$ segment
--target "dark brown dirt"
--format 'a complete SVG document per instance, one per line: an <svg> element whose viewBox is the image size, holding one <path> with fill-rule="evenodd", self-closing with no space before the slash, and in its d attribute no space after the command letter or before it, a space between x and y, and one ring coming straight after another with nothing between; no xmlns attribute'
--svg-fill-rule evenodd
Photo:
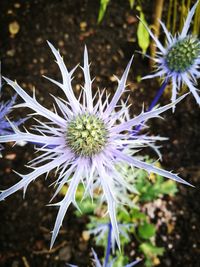
<svg viewBox="0 0 200 267"><path fill-rule="evenodd" d="M99 1L87 0L57 0L34 0L28 1L0 0L0 7L1 12L0 21L0 55L3 75L16 80L31 94L33 84L36 88L36 96L47 108L52 108L52 100L48 93L63 96L59 90L43 78L42 74L59 79L60 74L45 40L51 41L61 52L69 69L73 67L82 60L84 45L87 44L90 56L92 76L96 77L94 87L107 88L112 93L116 84L111 78L113 73L120 76L132 54L138 49L136 39L136 11L129 9L128 1L111 1L106 15L101 25L96 24ZM53 267L64 266L67 261L83 267L89 265L91 255L90 251L91 245L84 241L81 234L88 219L84 217L77 220L71 208L65 219L63 227L52 252L48 251L50 235L56 215L56 209L45 206L52 195L52 188L47 187L53 179L53 173L46 182L42 177L28 187L26 199L22 200L22 192L18 192L0 204L0 267L46 267ZM167 241L163 242L162 235L167 235L166 228L159 233L158 244L166 247L166 252L159 266L166 267L200 267L200 233L199 229L200 215L200 202L198 186L200 179L199 157L200 153L200 110L191 95L178 105L174 115L170 111L164 114L165 120L155 120L151 125L149 132L169 137L169 141L163 142L163 166L169 170L173 170L195 185L195 189L179 185L180 191L169 207L177 214L177 221L174 231L167 237ZM136 77L145 75L150 71L147 60L136 54L132 68L129 76L131 101L133 105L132 110L133 114L137 114L141 109L144 102L146 108L156 93L158 86L155 81L149 81L138 83ZM34 151L31 145L24 147L13 147L7 145L4 151L4 158L0 160L0 189L6 188L16 182L19 177L11 171L12 169L25 174L24 165L33 155ZM9 24L15 21L21 26L19 32L13 37L9 32ZM144 10L148 15L150 24L153 11L152 1L145 1ZM7 88L4 92L4 98L7 99L13 94L12 90ZM75 79L77 84L82 83L82 74L78 71ZM162 104L169 102L169 96L164 96L161 100ZM13 116L23 116L23 109Z"/></svg>

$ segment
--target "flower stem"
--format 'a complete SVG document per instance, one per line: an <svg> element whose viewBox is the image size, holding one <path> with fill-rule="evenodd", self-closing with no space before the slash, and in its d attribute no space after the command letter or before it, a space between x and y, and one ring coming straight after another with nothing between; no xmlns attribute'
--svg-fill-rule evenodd
<svg viewBox="0 0 200 267"><path fill-rule="evenodd" d="M111 247L111 241L112 227L111 223L109 221L108 228L109 228L108 233L107 246L106 250L106 254L105 258L104 267L107 267L109 260L110 253Z"/></svg>
<svg viewBox="0 0 200 267"><path fill-rule="evenodd" d="M152 110L153 108L158 102L166 87L168 83L168 79L165 79L157 93L155 97L151 103L148 109L148 111Z"/></svg>
<svg viewBox="0 0 200 267"><path fill-rule="evenodd" d="M168 79L166 78L162 84L156 95L150 105L147 111L151 111L158 102L164 91L168 83ZM138 124L133 132L133 136L137 135L140 130L142 126L142 124L139 124L139 126Z"/></svg>

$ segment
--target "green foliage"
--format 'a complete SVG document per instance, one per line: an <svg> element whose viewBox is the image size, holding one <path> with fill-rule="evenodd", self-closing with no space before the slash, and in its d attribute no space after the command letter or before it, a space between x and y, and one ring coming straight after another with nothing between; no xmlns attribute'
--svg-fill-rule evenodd
<svg viewBox="0 0 200 267"><path fill-rule="evenodd" d="M100 5L98 17L98 22L99 24L102 20L104 16L108 5L110 1L111 0L100 0Z"/></svg>
<svg viewBox="0 0 200 267"><path fill-rule="evenodd" d="M193 32L193 34L198 36L200 33L200 2L199 2L197 7L194 19Z"/></svg>
<svg viewBox="0 0 200 267"><path fill-rule="evenodd" d="M150 43L150 37L148 32L146 28L145 29L145 25L147 25L147 21L146 23L144 12L143 14L141 7L139 6L138 5L136 9L140 12L140 17L139 15L140 20L138 26L137 32L138 44L139 46L142 50L143 54L145 54L148 47L149 47Z"/></svg>
<svg viewBox="0 0 200 267"><path fill-rule="evenodd" d="M115 263L114 261L113 267L121 267L126 265L127 263L128 265L129 260L127 256L122 255L119 251L117 251L116 255L115 259L116 257Z"/></svg>
<svg viewBox="0 0 200 267"><path fill-rule="evenodd" d="M138 229L138 233L141 238L145 239L149 239L154 236L155 236L156 230L155 226L152 224L145 222L143 224L139 225Z"/></svg>
<svg viewBox="0 0 200 267"><path fill-rule="evenodd" d="M193 2L190 0L178 0L180 1L174 0L169 0L166 6L168 11L167 17L167 21L166 26L167 24L167 29L174 35L177 31L181 32L184 24L185 19L188 13L195 1ZM192 31L194 35L198 35L200 32L200 1L199 3L196 10L194 20L193 29ZM176 11L178 10L179 12Z"/></svg>
<svg viewBox="0 0 200 267"><path fill-rule="evenodd" d="M82 214L90 215L93 214L94 211L96 206L97 196L98 195L94 195L94 202L88 197L86 198L82 201L84 194L85 189L83 185L81 184L79 184L76 194L76 198L80 211L76 209L75 212L76 216L78 217L82 216ZM61 188L60 194L65 196L67 192L69 186L65 185Z"/></svg>
<svg viewBox="0 0 200 267"><path fill-rule="evenodd" d="M84 200L82 201L84 194L85 189L83 185L79 185L78 188L76 195L76 198L80 211L76 209L75 213L78 217L82 216L82 214L90 215L93 214L94 211L96 207L97 197L97 195L94 195L94 201L90 201L92 200L88 197L84 198ZM81 213L80 212L81 210Z"/></svg>
<svg viewBox="0 0 200 267"><path fill-rule="evenodd" d="M107 9L108 3L109 5L110 0L100 0L100 5L99 9L98 18L97 22L100 23L101 23L104 17L105 13ZM130 8L133 9L135 2L135 0L128 0L130 5Z"/></svg>
<svg viewBox="0 0 200 267"><path fill-rule="evenodd" d="M136 0L129 0L130 8L132 9L134 5L135 1Z"/></svg>
<svg viewBox="0 0 200 267"><path fill-rule="evenodd" d="M100 246L106 247L107 246L108 228L108 219L107 217L99 218L95 216L90 216L90 223L87 224L87 228L89 231L89 232L100 227L100 226L104 226L104 230L106 230L102 236L100 239L98 234L96 235L94 234L95 241L97 245L102 245ZM129 243L130 241L129 235L130 229L132 232L131 228L133 228L133 223L132 225L126 221L127 223L120 224L119 225L119 229L123 229L123 233L120 237L121 245L122 252L123 250L125 245ZM128 218L127 219L128 221Z"/></svg>
<svg viewBox="0 0 200 267"><path fill-rule="evenodd" d="M88 215L92 214L95 208L95 204L92 202L91 201L88 197L87 199L83 200L85 201L79 202L79 207L81 211L81 214L79 210L76 210L75 213L77 217L78 217L82 216L82 214L88 214Z"/></svg>
<svg viewBox="0 0 200 267"><path fill-rule="evenodd" d="M167 180L160 176L155 174L148 175L146 171L128 166L127 164L119 165L118 170L127 182L130 183L133 188L135 193L130 193L129 197L132 203L132 208L120 205L117 211L117 217L119 225L119 229L121 229L120 239L122 252L117 252L113 258L115 258L114 267L120 267L126 265L129 261L123 252L125 248L130 242L130 235L135 236L135 241L138 245L141 252L144 256L144 265L147 267L155 266L159 261L158 255L159 256L163 255L164 251L163 247L157 247L155 243L157 232L156 226L151 221L148 215L142 211L142 206L146 203L152 202L164 195L168 195L173 196L177 191L177 187L175 182L171 180ZM107 208L103 202L99 206L99 201L101 193L100 189L96 190L93 195L93 201L91 201L90 197L87 197L82 201L85 189L83 185L79 185L76 196L77 203L82 213L81 214L77 209L75 212L76 216L82 216L82 214L87 214L90 219L90 223L87 224L88 231L94 233L94 237L96 244L106 248L107 244L108 226L109 221L107 216L103 216L106 212ZM105 227L104 234L99 238L97 231L95 236L94 229L104 225ZM67 190L67 186L63 186L61 193L65 195ZM145 156L145 161L151 163L154 161Z"/></svg>
<svg viewBox="0 0 200 267"><path fill-rule="evenodd" d="M138 178L136 181L136 188L140 194L140 200L141 202L145 202L152 201L158 198L162 195L172 195L172 196L177 192L177 188L176 183L171 180L167 180L161 176L152 174L151 179L153 180L148 179L146 173L146 172L141 170L138 174Z"/></svg>
<svg viewBox="0 0 200 267"><path fill-rule="evenodd" d="M118 217L119 221L124 222L133 222L133 223L141 220L143 221L147 220L147 218L146 214L142 213L138 208L134 208L132 209L128 212L121 209L119 212Z"/></svg>
<svg viewBox="0 0 200 267"><path fill-rule="evenodd" d="M148 267L154 266L153 265L153 263L157 257L158 256L162 256L164 252L164 248L158 247L149 242L145 242L140 245L140 249L144 254L146 259L145 262L145 266Z"/></svg>

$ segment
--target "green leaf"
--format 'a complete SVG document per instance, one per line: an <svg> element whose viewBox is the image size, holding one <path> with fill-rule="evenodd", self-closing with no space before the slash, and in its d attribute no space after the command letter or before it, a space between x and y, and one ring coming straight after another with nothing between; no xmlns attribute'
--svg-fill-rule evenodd
<svg viewBox="0 0 200 267"><path fill-rule="evenodd" d="M150 224L146 222L142 223L144 224L139 225L138 230L138 232L141 238L146 239L148 239L154 236L156 232L156 229L154 225L152 224Z"/></svg>
<svg viewBox="0 0 200 267"><path fill-rule="evenodd" d="M162 194L166 194L173 195L178 191L177 186L175 182L171 180L169 180L164 182L163 182L160 187L160 190Z"/></svg>
<svg viewBox="0 0 200 267"><path fill-rule="evenodd" d="M115 260L112 266L115 267L120 267L126 265L128 262L128 257L123 254L119 252L117 252L116 255Z"/></svg>
<svg viewBox="0 0 200 267"><path fill-rule="evenodd" d="M107 7L107 6L110 1L111 0L100 0L100 5L98 17L98 22L99 24L102 20L105 14Z"/></svg>
<svg viewBox="0 0 200 267"><path fill-rule="evenodd" d="M77 217L79 217L83 215L84 214L89 214L87 215L93 214L95 208L95 204L89 199L85 199L83 202L79 202L78 205L81 211L81 214L79 210L76 210L75 213Z"/></svg>
<svg viewBox="0 0 200 267"><path fill-rule="evenodd" d="M136 0L129 0L131 10L133 8L135 1Z"/></svg>
<svg viewBox="0 0 200 267"><path fill-rule="evenodd" d="M178 191L176 183L174 181L165 179L161 176L156 174L153 174L151 180L149 178L146 172L143 176L142 172L138 172L135 185L136 188L139 193L139 202L147 202L152 201L158 198L162 195L172 195L172 196Z"/></svg>
<svg viewBox="0 0 200 267"><path fill-rule="evenodd" d="M140 11L140 20L138 26L137 32L138 42L139 47L142 49L143 54L145 54L148 47L149 47L150 43L150 39L149 34L144 25L147 25L147 23L145 19L144 13L142 12L140 7L136 8Z"/></svg>
<svg viewBox="0 0 200 267"><path fill-rule="evenodd" d="M59 193L61 195L65 196L67 192L68 188L67 184L66 186L65 184L61 189Z"/></svg>
<svg viewBox="0 0 200 267"><path fill-rule="evenodd" d="M131 219L134 220L146 220L147 218L147 216L143 213L136 209L133 209L131 212Z"/></svg>
<svg viewBox="0 0 200 267"><path fill-rule="evenodd" d="M152 259L148 258L145 260L144 266L147 267L153 267L154 265L152 261Z"/></svg>
<svg viewBox="0 0 200 267"><path fill-rule="evenodd" d="M155 257L156 256L162 256L164 252L164 248L161 247L157 247L150 243L146 242L144 244L143 242L140 246L140 250L144 253L146 257L151 258Z"/></svg>
<svg viewBox="0 0 200 267"><path fill-rule="evenodd" d="M118 212L118 220L120 221L129 223L130 221L130 214L127 210L121 209L119 209Z"/></svg>

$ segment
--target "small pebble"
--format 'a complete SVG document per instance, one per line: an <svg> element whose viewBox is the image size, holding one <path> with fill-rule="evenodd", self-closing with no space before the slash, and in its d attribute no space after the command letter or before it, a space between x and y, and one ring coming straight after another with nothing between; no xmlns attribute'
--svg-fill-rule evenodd
<svg viewBox="0 0 200 267"><path fill-rule="evenodd" d="M172 244L168 244L168 248L171 249L173 248L173 245Z"/></svg>
<svg viewBox="0 0 200 267"><path fill-rule="evenodd" d="M19 8L21 7L21 4L19 3L14 3L14 7L18 9Z"/></svg>
<svg viewBox="0 0 200 267"><path fill-rule="evenodd" d="M9 56L12 57L15 55L15 50L13 49L9 50L5 53Z"/></svg>
<svg viewBox="0 0 200 267"><path fill-rule="evenodd" d="M88 231L83 231L82 233L82 237L84 241L88 241L90 239L90 235Z"/></svg>
<svg viewBox="0 0 200 267"><path fill-rule="evenodd" d="M15 36L19 31L20 30L20 26L18 22L16 21L14 21L10 23L9 26L9 31L11 34L11 35Z"/></svg>
<svg viewBox="0 0 200 267"><path fill-rule="evenodd" d="M9 160L14 160L16 158L16 154L14 153L10 154L8 154L4 157Z"/></svg>
<svg viewBox="0 0 200 267"><path fill-rule="evenodd" d="M81 21L80 26L81 31L85 31L86 27L87 27L87 23L86 22L82 22Z"/></svg>

